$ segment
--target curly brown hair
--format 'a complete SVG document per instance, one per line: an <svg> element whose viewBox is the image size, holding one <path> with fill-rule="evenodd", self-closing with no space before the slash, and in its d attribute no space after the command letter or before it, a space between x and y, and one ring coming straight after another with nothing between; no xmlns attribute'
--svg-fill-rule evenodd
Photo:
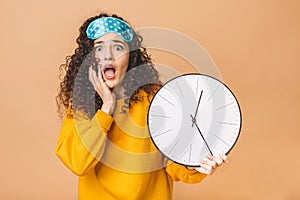
<svg viewBox="0 0 300 200"><path fill-rule="evenodd" d="M56 98L56 101L58 108L57 112L61 118L68 107L71 107L73 111L81 110L89 116L87 117L92 117L99 108L100 110L103 103L101 98L95 90L88 78L88 69L91 65L95 70L97 67L97 61L94 55L94 40L88 38L86 34L86 30L89 24L95 19L103 17L114 17L122 20L126 22L123 18L118 16L115 14L100 13L98 15L88 18L79 29L80 33L79 37L76 40L78 46L75 50L74 54L66 57L66 63L61 65L60 66L60 79L61 81ZM134 36L132 41L128 43L130 51L129 63L127 71L132 70L131 73L126 73L122 83L124 88L125 100L125 106L121 107L123 112L134 103L142 100L138 94L141 90L145 91L149 95L154 93L153 87L158 88L161 84L161 80L160 82L158 72L154 67L152 60L146 50L142 45L143 38L138 34L140 33L134 31Z"/></svg>

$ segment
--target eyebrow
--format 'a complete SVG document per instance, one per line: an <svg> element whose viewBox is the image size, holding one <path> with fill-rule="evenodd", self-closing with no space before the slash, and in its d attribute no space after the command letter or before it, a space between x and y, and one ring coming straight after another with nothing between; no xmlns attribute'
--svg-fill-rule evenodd
<svg viewBox="0 0 300 200"><path fill-rule="evenodd" d="M125 44L126 43L120 40L112 40L113 42Z"/></svg>
<svg viewBox="0 0 300 200"><path fill-rule="evenodd" d="M120 40L112 40L113 42L118 43L124 44L126 43ZM105 42L103 41L98 41L93 44L101 44Z"/></svg>

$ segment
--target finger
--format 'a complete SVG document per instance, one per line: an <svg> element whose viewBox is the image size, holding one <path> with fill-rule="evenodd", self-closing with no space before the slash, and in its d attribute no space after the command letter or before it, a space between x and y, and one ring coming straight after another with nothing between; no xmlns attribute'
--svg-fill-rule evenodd
<svg viewBox="0 0 300 200"><path fill-rule="evenodd" d="M205 164L209 165L213 168L215 168L213 169L217 168L217 165L218 167L216 160L215 162L215 157L213 156L208 156L206 161L206 158L204 161Z"/></svg>
<svg viewBox="0 0 300 200"><path fill-rule="evenodd" d="M214 173L217 169L217 165L215 161L210 159L212 159L212 157L208 157L210 158L207 158L201 161L200 163L201 169L202 167L204 171L205 169L206 174L209 174L210 175Z"/></svg>
<svg viewBox="0 0 300 200"><path fill-rule="evenodd" d="M97 73L94 69L92 74L93 78L93 79L96 84L97 88L102 89L103 89L104 85L104 82L101 76L99 76L98 78Z"/></svg>
<svg viewBox="0 0 300 200"><path fill-rule="evenodd" d="M209 154L207 157L207 159L212 160L213 160L214 156L213 156Z"/></svg>
<svg viewBox="0 0 300 200"><path fill-rule="evenodd" d="M230 161L230 160L226 155L222 154L220 156L225 163L229 163Z"/></svg>
<svg viewBox="0 0 300 200"><path fill-rule="evenodd" d="M103 80L102 71L102 65L100 63L98 66L98 76L101 77L102 81Z"/></svg>
<svg viewBox="0 0 300 200"><path fill-rule="evenodd" d="M195 169L195 170L201 173L209 175L211 173L204 168L202 167L198 167L196 168Z"/></svg>
<svg viewBox="0 0 300 200"><path fill-rule="evenodd" d="M215 160L210 160L208 164L214 169L216 169L218 166Z"/></svg>
<svg viewBox="0 0 300 200"><path fill-rule="evenodd" d="M213 169L212 165L211 165L209 160L204 160L200 162L200 166L205 169L205 170L210 171Z"/></svg>
<svg viewBox="0 0 300 200"><path fill-rule="evenodd" d="M98 71L97 78L102 82L100 83L104 82L102 83L106 82L103 80L102 71L102 66L100 63L98 66Z"/></svg>
<svg viewBox="0 0 300 200"><path fill-rule="evenodd" d="M223 160L221 156L215 156L214 159L215 163L216 161L217 166L219 166L223 164Z"/></svg>
<svg viewBox="0 0 300 200"><path fill-rule="evenodd" d="M211 169L213 170L208 170L203 167L198 167L194 169L201 173L209 175L213 174L215 171L216 170Z"/></svg>
<svg viewBox="0 0 300 200"><path fill-rule="evenodd" d="M102 76L102 72L101 67L103 65L99 65L98 72L98 76L96 72L95 71L94 79L98 81L97 82L98 87L100 87L102 91L110 92L108 91L110 91L109 88L105 82L105 81Z"/></svg>
<svg viewBox="0 0 300 200"><path fill-rule="evenodd" d="M223 162L222 156L220 155L218 156L208 156L208 159L215 162L217 166L220 166Z"/></svg>
<svg viewBox="0 0 300 200"><path fill-rule="evenodd" d="M94 87L96 91L100 86L99 81L96 74L96 71L92 69L91 73L91 77L92 81L94 83Z"/></svg>

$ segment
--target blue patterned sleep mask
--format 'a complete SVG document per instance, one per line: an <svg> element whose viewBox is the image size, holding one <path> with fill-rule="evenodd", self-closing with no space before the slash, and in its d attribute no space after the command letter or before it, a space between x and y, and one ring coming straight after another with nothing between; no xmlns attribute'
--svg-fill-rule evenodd
<svg viewBox="0 0 300 200"><path fill-rule="evenodd" d="M88 26L86 32L88 38L91 39L97 39L110 32L113 32L119 35L123 40L127 42L131 42L133 38L133 31L129 25L125 22L117 18L111 17L101 17L103 18L98 18L91 22Z"/></svg>

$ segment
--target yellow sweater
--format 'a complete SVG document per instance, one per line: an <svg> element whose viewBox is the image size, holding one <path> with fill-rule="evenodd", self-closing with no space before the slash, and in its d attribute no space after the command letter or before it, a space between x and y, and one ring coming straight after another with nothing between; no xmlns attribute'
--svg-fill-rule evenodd
<svg viewBox="0 0 300 200"><path fill-rule="evenodd" d="M74 173L79 176L79 200L149 200L167 200L172 199L172 195L173 181L182 181L188 183L199 183L206 175L200 173L195 170L189 170L184 166L172 162L168 160L156 149L148 135L147 122L147 110L149 106L149 101L145 92L140 92L144 100L133 105L125 114L121 114L120 110L124 103L123 99L117 101L116 108L113 117L99 110L96 113L92 119L87 119L75 116L65 118L61 130L56 149L56 154L69 169ZM73 114L71 109L67 109L67 114Z"/></svg>

